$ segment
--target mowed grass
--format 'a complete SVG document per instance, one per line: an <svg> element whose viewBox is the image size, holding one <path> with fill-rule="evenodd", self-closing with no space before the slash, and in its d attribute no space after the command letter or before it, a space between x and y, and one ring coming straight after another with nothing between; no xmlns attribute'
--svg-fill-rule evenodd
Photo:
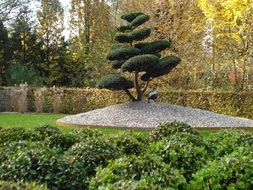
<svg viewBox="0 0 253 190"><path fill-rule="evenodd" d="M10 113L0 113L0 126L5 127L3 128L15 127L32 128L37 127L42 125L46 125L59 126L56 124L56 120L61 118L65 116L64 114L28 114Z"/></svg>
<svg viewBox="0 0 253 190"><path fill-rule="evenodd" d="M62 130L67 132L72 130L75 127L67 127L61 126L56 123L56 120L66 116L66 114L42 114L28 113L24 114L18 113L0 113L0 126L4 128L16 127L20 127L30 129L40 126L44 125L48 125L55 126ZM106 134L115 134L122 133L127 130L125 129L105 128L98 128L98 130ZM216 132L220 130L198 130L203 137L207 137ZM144 134L148 134L150 132L148 131L139 131Z"/></svg>
<svg viewBox="0 0 253 190"><path fill-rule="evenodd" d="M62 130L68 132L66 131L71 131L71 130L76 127L66 127L59 125L55 122L59 119L67 115L65 114L43 114L27 113L23 114L19 113L0 113L0 126L4 128L19 127L30 129L40 126L45 125L49 125L57 127ZM119 129L109 128L98 128L98 130L106 134L113 134L122 133L126 130ZM143 132L146 133L148 132Z"/></svg>

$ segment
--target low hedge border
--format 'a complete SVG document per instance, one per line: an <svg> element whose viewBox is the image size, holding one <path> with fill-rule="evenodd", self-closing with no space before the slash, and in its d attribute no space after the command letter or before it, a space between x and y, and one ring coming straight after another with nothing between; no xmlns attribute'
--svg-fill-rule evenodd
<svg viewBox="0 0 253 190"><path fill-rule="evenodd" d="M16 102L7 102L12 98L5 97L5 107L2 104L2 111L9 111L27 110L27 112L61 113L72 114L84 112L100 108L129 101L124 92L117 92L106 90L102 90L91 88L78 89L76 88L35 88L29 87L25 93L27 94L27 102L25 105L21 105L18 98L15 99ZM198 108L214 112L233 116L242 117L253 119L253 92L229 92L185 91L159 91L159 101L161 102L183 106L188 107ZM12 96L12 93L5 93L4 91L8 89L8 91L13 90L14 94L18 87L14 88L0 88L0 95ZM19 106L24 106L25 108L20 109ZM7 104L16 105L11 107ZM3 107L7 109L3 110Z"/></svg>

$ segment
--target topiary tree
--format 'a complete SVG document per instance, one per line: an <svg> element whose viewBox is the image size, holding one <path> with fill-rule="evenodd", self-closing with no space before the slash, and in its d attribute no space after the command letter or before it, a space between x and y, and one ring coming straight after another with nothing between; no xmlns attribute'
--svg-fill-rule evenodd
<svg viewBox="0 0 253 190"><path fill-rule="evenodd" d="M175 56L169 56L162 58L160 52L170 47L170 42L166 40L158 40L151 42L138 42L144 40L149 37L151 33L151 29L146 27L138 28L150 19L148 15L138 12L136 13L131 13L121 16L122 19L128 22L128 23L117 28L118 33L116 34L114 38L117 43L113 45L110 53L108 54L107 59L112 62L112 69L120 69L122 73L127 72L134 73L134 77L133 81L128 79L123 76L119 74L113 74L103 77L99 82L97 86L100 88L106 88L112 90L124 90L130 98L134 101L138 101L142 100L143 95L147 89L150 81L157 77L159 77L169 73L171 70L179 64L181 60ZM135 88L136 90L136 97L134 97L128 89Z"/></svg>

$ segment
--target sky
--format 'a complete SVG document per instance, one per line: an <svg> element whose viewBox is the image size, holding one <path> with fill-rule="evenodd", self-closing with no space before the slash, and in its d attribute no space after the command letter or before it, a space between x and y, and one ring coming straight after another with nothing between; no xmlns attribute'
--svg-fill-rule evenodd
<svg viewBox="0 0 253 190"><path fill-rule="evenodd" d="M68 7L70 4L70 0L60 0L61 4L65 7Z"/></svg>
<svg viewBox="0 0 253 190"><path fill-rule="evenodd" d="M70 0L59 0L63 6L64 8L65 14L65 18L64 23L65 29L63 34L67 40L69 37L69 35L70 31L69 33L68 23L69 15L69 11L68 11L70 7Z"/></svg>

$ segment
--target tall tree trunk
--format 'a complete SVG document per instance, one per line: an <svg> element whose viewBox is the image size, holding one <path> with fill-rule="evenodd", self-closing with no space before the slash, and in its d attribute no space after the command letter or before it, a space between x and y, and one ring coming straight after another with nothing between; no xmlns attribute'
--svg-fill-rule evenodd
<svg viewBox="0 0 253 190"><path fill-rule="evenodd" d="M3 82L3 76L2 78L3 74L3 65L0 64L0 88L2 86Z"/></svg>
<svg viewBox="0 0 253 190"><path fill-rule="evenodd" d="M243 66L242 70L243 68L242 79L241 90L244 90L245 89L246 81L246 72L247 74L246 66L247 62L244 56L243 61Z"/></svg>
<svg viewBox="0 0 253 190"><path fill-rule="evenodd" d="M90 35L91 25L90 21L91 13L91 2L88 0L87 2L86 0L85 10L86 8L85 15L85 41L86 45L85 54L88 55L89 55L90 49Z"/></svg>
<svg viewBox="0 0 253 190"><path fill-rule="evenodd" d="M215 59L215 50L213 46L212 59L212 88L213 90L216 86L216 74Z"/></svg>

